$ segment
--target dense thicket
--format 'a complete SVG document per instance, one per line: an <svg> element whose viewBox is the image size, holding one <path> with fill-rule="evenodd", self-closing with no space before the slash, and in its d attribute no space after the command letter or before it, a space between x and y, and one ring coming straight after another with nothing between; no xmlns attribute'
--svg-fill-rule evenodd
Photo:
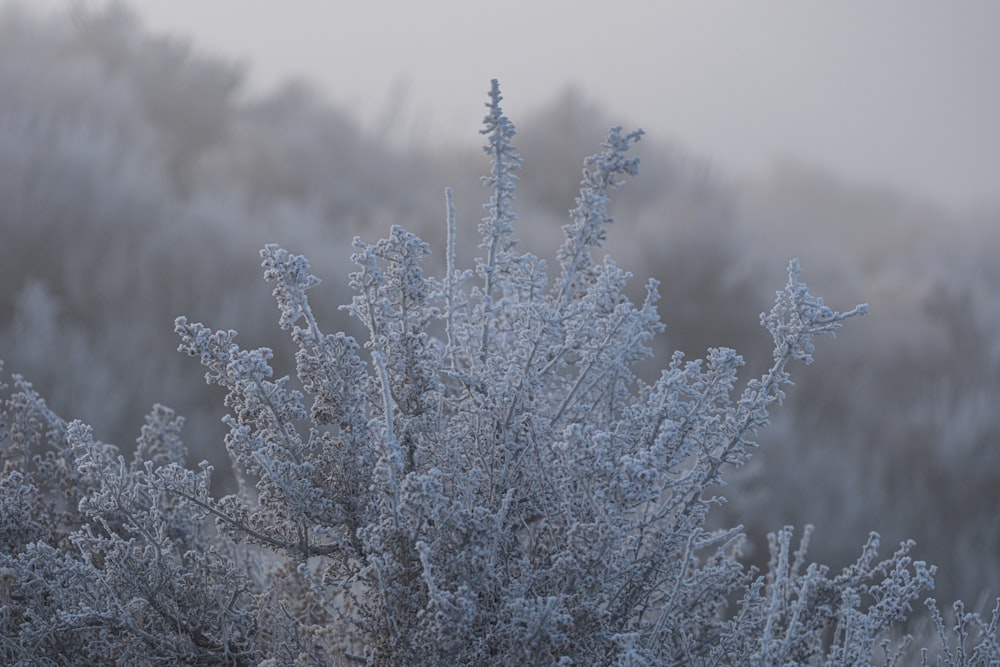
<svg viewBox="0 0 1000 667"><path fill-rule="evenodd" d="M239 490L218 499L211 492L212 465L187 468L181 418L160 404L148 415L131 462L81 421L62 421L18 375L0 413L4 550L0 554L0 655L9 664L524 665L858 665L905 660L906 641L892 637L933 583L935 568L909 555L914 543L905 541L887 560L878 560L879 536L872 532L855 563L839 573L805 560L811 526L793 552L791 526L771 535L767 574L742 565L743 528L706 529L709 511L725 499L711 493L728 471L744 466L790 384L789 364L812 363L815 337L835 332L867 305L840 314L809 293L795 259L769 313L759 316L774 345L766 371L736 389L744 359L728 347L710 347L704 359L688 360L678 351L653 383L634 375L660 331L658 281L650 279L640 303L624 293L631 276L607 256L597 259L610 227L609 196L640 164L628 152L643 134L612 128L601 152L586 159L580 190L553 264L517 249L514 205L521 159L494 80L483 125L492 167L483 182L492 191L473 268L457 265L457 218L448 188L446 270L440 279L424 273L430 246L399 225L374 245L355 237L348 314L363 325L363 346L351 335L324 333L306 292L320 284L305 258L270 244L260 252L283 328L295 344L295 379L274 376L271 348L241 348L236 333L176 318L181 351L201 360L206 382L226 389L225 443ZM956 607L955 651L932 598L927 600L941 641L939 664L976 665L1000 661L996 609L990 625Z"/></svg>
<svg viewBox="0 0 1000 667"><path fill-rule="evenodd" d="M129 447L149 406L160 400L187 417L191 464L207 457L219 470L214 492L230 491L220 393L201 384L199 373L176 360L170 324L177 315L239 330L245 343L274 347L279 373L291 372L292 344L272 333L269 297L248 257L272 240L310 256L316 273L329 277L316 313L332 327L360 335L364 330L335 310L351 296L339 277L353 234L373 236L397 222L441 248L439 189L453 183L459 220L477 219L476 157L430 146L401 152L365 132L354 119L299 83L257 99L246 96L240 70L175 38L150 35L123 9L75 12L45 19L8 4L0 17L0 354L8 369L28 376L58 413L90 422L102 439ZM875 313L847 330L822 367L805 369L756 458L731 479L727 494L740 499L712 512L720 527L742 522L749 529L748 560L767 563L766 533L785 523L818 525L811 552L817 559L844 566L872 528L894 543L913 536L919 556L940 565L938 593L986 605L1000 588L997 518L1000 361L997 251L1000 245L996 212L953 212L902 194L853 185L798 165L785 165L764 182L729 183L696 158L647 136L642 175L615 210L622 231L608 241L611 252L640 278L657 277L669 330L652 343L654 357L635 371L650 382L678 348L697 355L710 346L731 345L745 351L751 364L740 381L764 370L753 362L768 357L771 339L755 325L788 257L800 256L817 290L836 302L871 301ZM521 123L520 145L525 158L518 210L533 223L520 231L521 243L551 261L580 179L570 166L587 155L609 124L602 111L571 91ZM476 245L473 225L459 228L459 249ZM427 262L442 269L439 252Z"/></svg>

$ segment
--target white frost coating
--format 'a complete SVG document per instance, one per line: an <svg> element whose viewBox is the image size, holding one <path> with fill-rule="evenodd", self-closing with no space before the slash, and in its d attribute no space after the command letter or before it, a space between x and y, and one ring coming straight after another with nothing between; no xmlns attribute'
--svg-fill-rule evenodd
<svg viewBox="0 0 1000 667"><path fill-rule="evenodd" d="M655 280L637 304L624 293L629 275L608 258L594 259L608 229L607 197L639 164L628 152L642 134L612 129L602 151L587 161L577 205L558 254L559 274L550 281L544 261L515 249L513 203L519 159L494 81L485 122L491 161L489 214L480 226L485 257L471 270L456 269L456 223L451 191L446 191L448 239L445 280L425 277L421 264L431 248L398 225L374 245L356 239L350 311L368 331L363 346L347 334L323 334L305 293L319 283L305 259L272 245L260 252L279 307L279 324L296 344L296 379L273 378L270 349L242 350L233 331L217 331L177 318L181 349L205 365L207 381L227 389L226 444L241 480L240 493L217 500L209 494L211 467L185 468L180 419L160 405L149 416L132 463L78 422L66 424L18 377L2 410L0 501L4 549L0 554L0 657L6 663L493 665L864 665L881 649L888 664L899 664L902 652L881 640L933 583L933 568L909 557L910 541L880 562L874 533L855 564L836 574L804 560L810 528L793 553L791 527L771 535L771 565L763 576L740 564L741 527L709 532L704 523L726 471L750 459L755 437L790 384L788 361L812 362L814 336L833 333L865 305L840 314L810 295L795 261L771 311L760 318L775 340L770 369L736 393L743 357L723 347L690 362L677 352L654 384L639 382L633 371L650 357L650 342L661 330ZM978 644L944 649L947 665L995 664L1000 658L993 625L957 608L961 632L974 627Z"/></svg>

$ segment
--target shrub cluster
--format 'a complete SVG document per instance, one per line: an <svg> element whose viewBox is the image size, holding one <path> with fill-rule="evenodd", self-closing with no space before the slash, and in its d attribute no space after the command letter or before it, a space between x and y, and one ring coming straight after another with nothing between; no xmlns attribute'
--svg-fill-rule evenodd
<svg viewBox="0 0 1000 667"><path fill-rule="evenodd" d="M790 527L772 534L766 573L741 564L742 529L708 530L706 520L725 472L748 461L758 433L790 384L789 363L812 361L814 337L832 333L866 306L837 313L807 291L794 260L772 309L760 319L775 344L768 368L760 377L740 382L743 359L731 349L715 348L696 361L677 353L653 383L638 379L634 369L651 355L650 341L663 329L656 309L658 284L651 280L640 303L624 293L630 275L608 258L596 258L611 222L607 197L639 164L628 152L642 133L612 129L600 152L587 160L580 192L551 274L545 261L515 247L513 206L520 160L495 81L483 127L492 167L484 181L492 193L481 225L481 256L470 270L456 267L456 214L447 192L448 243L444 278L424 275L428 244L397 225L375 245L356 240L348 311L367 331L366 340L323 332L306 294L319 283L305 259L270 244L261 251L264 270L295 348L295 379L273 376L271 349L242 349L234 332L176 319L181 350L201 360L208 381L226 391L226 446L239 484L236 493L218 499L211 494L211 465L187 468L181 418L159 404L149 413L130 461L79 421L65 423L19 375L6 387L0 435L0 656L6 664L521 665L853 665L902 661L908 648L891 637L933 583L934 568L910 557L910 541L881 561L874 533L854 564L837 573L805 560L809 528L795 548ZM995 626L959 608L954 641L932 603L941 644L921 659L951 666L1000 662Z"/></svg>

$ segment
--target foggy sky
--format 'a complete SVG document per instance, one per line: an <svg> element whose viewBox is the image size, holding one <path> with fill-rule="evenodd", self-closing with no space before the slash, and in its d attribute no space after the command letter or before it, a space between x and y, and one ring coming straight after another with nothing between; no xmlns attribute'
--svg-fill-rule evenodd
<svg viewBox="0 0 1000 667"><path fill-rule="evenodd" d="M352 107L370 130L386 129L394 141L476 143L489 79L500 78L508 113L516 122L572 84L602 106L611 117L708 158L723 174L765 176L777 159L791 158L828 168L855 182L896 187L954 207L1000 202L1000 64L1000 3L989 1L888 0L679 2L560 0L508 0L502 3L461 0L386 1L382 0L291 0L277 4L236 0L130 0L148 28L190 37L203 50L246 63L252 91L262 92L293 76L318 85L334 102ZM54 8L68 1L46 0Z"/></svg>

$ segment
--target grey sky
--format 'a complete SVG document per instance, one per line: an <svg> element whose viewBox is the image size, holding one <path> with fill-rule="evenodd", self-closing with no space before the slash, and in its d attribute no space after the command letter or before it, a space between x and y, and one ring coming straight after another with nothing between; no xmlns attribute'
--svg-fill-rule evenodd
<svg viewBox="0 0 1000 667"><path fill-rule="evenodd" d="M354 108L370 128L379 126L389 99L405 101L395 137L411 132L432 140L475 141L490 77L500 78L508 112L516 121L572 83L626 125L643 127L652 136L677 141L692 152L708 157L722 170L735 174L764 175L776 159L790 157L833 169L850 180L898 187L956 206L1000 201L1000 3L993 0L668 1L514 0L483 2L476 0L287 0L280 2L233 0L130 0L150 29L187 35L205 50L247 62L256 91L293 75L315 83L335 101Z"/></svg>

